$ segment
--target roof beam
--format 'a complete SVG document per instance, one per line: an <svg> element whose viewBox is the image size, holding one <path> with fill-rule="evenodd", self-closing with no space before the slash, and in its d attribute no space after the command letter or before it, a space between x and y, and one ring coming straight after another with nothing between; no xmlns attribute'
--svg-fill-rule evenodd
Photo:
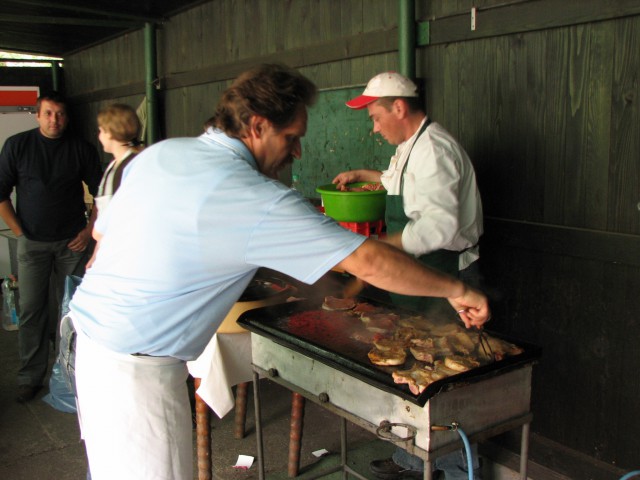
<svg viewBox="0 0 640 480"><path fill-rule="evenodd" d="M113 18L118 18L131 20L139 22L164 23L167 19L163 17L146 16L119 12L112 10L108 10L86 7L75 5L65 5L59 2L43 0L21 0L17 2L21 5L27 5L50 8L56 10L65 10L77 12L102 15Z"/></svg>
<svg viewBox="0 0 640 480"><path fill-rule="evenodd" d="M30 15L14 15L0 14L0 21L14 23L43 24L66 25L92 26L105 27L115 27L122 28L139 27L143 25L140 21L123 20L91 19L87 18L69 17L36 16Z"/></svg>

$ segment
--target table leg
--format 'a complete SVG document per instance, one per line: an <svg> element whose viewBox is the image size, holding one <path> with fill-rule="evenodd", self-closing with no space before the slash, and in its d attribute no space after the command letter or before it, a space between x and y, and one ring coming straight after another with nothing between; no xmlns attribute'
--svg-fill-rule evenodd
<svg viewBox="0 0 640 480"><path fill-rule="evenodd" d="M300 464L300 458L301 442L303 426L305 399L303 396L297 393L292 393L292 404L290 424L290 438L289 447L288 470L288 475L291 479L298 475Z"/></svg>
<svg viewBox="0 0 640 480"><path fill-rule="evenodd" d="M249 382L244 382L237 385L236 389L235 408L234 438L241 439L245 437L245 431L247 407L247 395Z"/></svg>
<svg viewBox="0 0 640 480"><path fill-rule="evenodd" d="M197 456L198 480L212 480L211 448L210 411L208 406L196 392L195 397L196 421L196 440ZM195 391L199 388L201 382L201 378L194 378Z"/></svg>
<svg viewBox="0 0 640 480"><path fill-rule="evenodd" d="M423 480L432 480L433 476L432 466L432 462L426 462L425 460L424 465Z"/></svg>

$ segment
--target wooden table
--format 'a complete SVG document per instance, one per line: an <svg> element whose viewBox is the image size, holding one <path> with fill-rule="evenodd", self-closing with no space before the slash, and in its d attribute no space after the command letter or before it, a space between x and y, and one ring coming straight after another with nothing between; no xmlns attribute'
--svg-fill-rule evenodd
<svg viewBox="0 0 640 480"><path fill-rule="evenodd" d="M198 359L187 364L190 374L195 378L196 398L196 443L199 480L210 480L212 476L210 422L210 408L221 418L235 408L235 416L234 437L244 438L248 382L253 378L251 363L251 342L250 335L247 331L234 333L218 333L214 335L204 352ZM232 386L237 386L235 398L232 390Z"/></svg>
<svg viewBox="0 0 640 480"><path fill-rule="evenodd" d="M214 336L201 356L196 360L188 363L189 372L193 376L196 390L195 402L196 418L196 443L198 476L199 480L212 480L210 409L221 418L235 408L234 431L234 439L244 439L246 421L248 386L254 375L251 363L251 334L247 331L238 333L219 333ZM288 476L292 478L298 475L300 464L300 455L305 403L305 398L294 392L292 398L288 467ZM236 385L235 399L232 389Z"/></svg>

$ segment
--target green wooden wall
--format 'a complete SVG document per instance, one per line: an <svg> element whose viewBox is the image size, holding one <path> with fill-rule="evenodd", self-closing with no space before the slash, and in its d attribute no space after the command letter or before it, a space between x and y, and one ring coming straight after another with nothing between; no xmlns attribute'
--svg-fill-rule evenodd
<svg viewBox="0 0 640 480"><path fill-rule="evenodd" d="M302 142L303 153L301 161L294 162L293 173L299 175L301 193L310 198L320 197L314 190L318 186L330 183L335 176L342 171L361 168L384 169L388 166L390 158L396 148L391 146L381 137L372 133L372 123L368 116L367 110L350 110L344 103L362 93L364 86L321 91L315 105L309 109L308 130Z"/></svg>

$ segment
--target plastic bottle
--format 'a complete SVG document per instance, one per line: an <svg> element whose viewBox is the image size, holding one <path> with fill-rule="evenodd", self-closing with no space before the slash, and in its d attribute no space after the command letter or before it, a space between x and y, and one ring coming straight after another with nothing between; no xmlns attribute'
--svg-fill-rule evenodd
<svg viewBox="0 0 640 480"><path fill-rule="evenodd" d="M299 177L297 174L293 174L295 175L292 175L291 189L293 190L300 191Z"/></svg>
<svg viewBox="0 0 640 480"><path fill-rule="evenodd" d="M5 330L12 331L18 329L18 316L16 306L15 294L14 290L17 289L17 285L10 278L5 277L2 283L3 309L2 310L2 325Z"/></svg>

